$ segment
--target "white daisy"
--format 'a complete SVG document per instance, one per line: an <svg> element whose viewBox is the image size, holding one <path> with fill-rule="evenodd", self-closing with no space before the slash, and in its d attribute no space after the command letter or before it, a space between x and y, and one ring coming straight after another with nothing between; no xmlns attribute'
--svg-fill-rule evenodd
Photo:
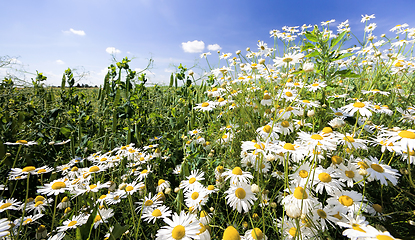
<svg viewBox="0 0 415 240"><path fill-rule="evenodd" d="M380 164L378 159L375 157L369 156L370 162L369 160L368 164L370 167L366 169L371 178L375 178L373 179L379 180L382 185L388 185L388 182L385 180L389 180L392 184L392 185L396 185L398 181L398 178L400 175L396 169L392 169L389 165L381 164Z"/></svg>
<svg viewBox="0 0 415 240"><path fill-rule="evenodd" d="M150 223L151 222L155 223L157 219L162 219L167 218L171 216L172 210L168 210L170 209L166 206L162 205L151 210L150 208L143 211L142 218L145 221Z"/></svg>
<svg viewBox="0 0 415 240"><path fill-rule="evenodd" d="M251 186L248 184L244 182L240 182L235 185L231 185L229 189L225 191L227 203L235 210L237 210L240 214L242 211L247 212L249 211L251 207L257 199L254 194L251 190Z"/></svg>
<svg viewBox="0 0 415 240"><path fill-rule="evenodd" d="M157 232L156 236L157 236L156 240L175 240L180 239L184 240L199 239L198 235L200 228L199 222L193 214L187 214L183 211L181 211L180 214L174 213L171 220L168 218L164 218L164 220L169 226L164 226L160 228Z"/></svg>

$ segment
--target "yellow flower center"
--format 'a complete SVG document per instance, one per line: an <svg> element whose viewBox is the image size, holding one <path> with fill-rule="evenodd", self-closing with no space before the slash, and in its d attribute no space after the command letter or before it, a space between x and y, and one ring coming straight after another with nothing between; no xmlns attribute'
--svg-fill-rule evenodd
<svg viewBox="0 0 415 240"><path fill-rule="evenodd" d="M244 199L246 196L246 191L242 188L237 188L235 191L235 196L240 199Z"/></svg>
<svg viewBox="0 0 415 240"><path fill-rule="evenodd" d="M42 201L43 201L46 199L42 196L38 196L35 198L35 202Z"/></svg>
<svg viewBox="0 0 415 240"><path fill-rule="evenodd" d="M369 167L367 163L362 161L360 161L357 163L361 169L368 169Z"/></svg>
<svg viewBox="0 0 415 240"><path fill-rule="evenodd" d="M195 200L199 197L199 193L198 192L193 192L195 193L192 193L191 197L194 201Z"/></svg>
<svg viewBox="0 0 415 240"><path fill-rule="evenodd" d="M4 204L0 206L0 210L3 209L10 207L12 204L13 203L4 203Z"/></svg>
<svg viewBox="0 0 415 240"><path fill-rule="evenodd" d="M100 170L98 166L92 166L91 168L90 166L89 172L96 172Z"/></svg>
<svg viewBox="0 0 415 240"><path fill-rule="evenodd" d="M158 181L158 186L159 186L165 182L165 180L161 179Z"/></svg>
<svg viewBox="0 0 415 240"><path fill-rule="evenodd" d="M355 142L354 138L350 136L346 136L342 139L348 142Z"/></svg>
<svg viewBox="0 0 415 240"><path fill-rule="evenodd" d="M29 143L25 140L19 140L17 141L15 142L17 143L22 144L26 144Z"/></svg>
<svg viewBox="0 0 415 240"><path fill-rule="evenodd" d="M302 178L307 178L308 176L308 172L306 170L302 170L299 172L299 176Z"/></svg>
<svg viewBox="0 0 415 240"><path fill-rule="evenodd" d="M254 228L251 233L252 238L256 240L262 240L264 236L262 231L258 228Z"/></svg>
<svg viewBox="0 0 415 240"><path fill-rule="evenodd" d="M283 121L282 123L281 121L281 126L285 127L286 128L290 126L289 122L287 121Z"/></svg>
<svg viewBox="0 0 415 240"><path fill-rule="evenodd" d="M333 131L331 127L324 127L322 131L322 132L327 134L328 133L332 133Z"/></svg>
<svg viewBox="0 0 415 240"><path fill-rule="evenodd" d="M128 192L133 190L135 188L132 186L128 186L125 188L125 192L126 190Z"/></svg>
<svg viewBox="0 0 415 240"><path fill-rule="evenodd" d="M203 102L201 106L204 107L208 107L209 105L209 103L205 102L204 103Z"/></svg>
<svg viewBox="0 0 415 240"><path fill-rule="evenodd" d="M163 216L162 215L162 214L160 210L159 209L155 209L152 213L152 216L157 217Z"/></svg>
<svg viewBox="0 0 415 240"><path fill-rule="evenodd" d="M271 130L271 126L267 125L263 127L263 131L267 133L270 133Z"/></svg>
<svg viewBox="0 0 415 240"><path fill-rule="evenodd" d="M141 171L141 174L145 174L149 171L145 169L146 170Z"/></svg>
<svg viewBox="0 0 415 240"><path fill-rule="evenodd" d="M236 167L232 170L232 174L237 175L242 175L243 174L241 168L240 167Z"/></svg>
<svg viewBox="0 0 415 240"><path fill-rule="evenodd" d="M292 97L294 95L290 92L285 92L285 95L288 97Z"/></svg>
<svg viewBox="0 0 415 240"><path fill-rule="evenodd" d="M35 170L36 168L33 166L28 166L24 168L23 167L22 172L30 172Z"/></svg>
<svg viewBox="0 0 415 240"><path fill-rule="evenodd" d="M206 231L206 227L201 223L199 223L200 227L199 232L197 235L199 235Z"/></svg>
<svg viewBox="0 0 415 240"><path fill-rule="evenodd" d="M101 215L96 215L95 220L94 218L94 223L98 222L99 221L103 219L99 216Z"/></svg>
<svg viewBox="0 0 415 240"><path fill-rule="evenodd" d="M72 221L67 225L70 227L75 225L76 223L77 225L77 221Z"/></svg>
<svg viewBox="0 0 415 240"><path fill-rule="evenodd" d="M237 230L232 226L229 226L225 229L222 240L240 240L240 236Z"/></svg>
<svg viewBox="0 0 415 240"><path fill-rule="evenodd" d="M47 171L44 169L39 169L37 172L38 174L45 173Z"/></svg>
<svg viewBox="0 0 415 240"><path fill-rule="evenodd" d="M308 197L307 193L305 191L302 187L296 187L294 191L294 197L297 199L307 199Z"/></svg>
<svg viewBox="0 0 415 240"><path fill-rule="evenodd" d="M172 233L172 238L177 240L182 239L185 235L185 227L181 225L177 225L177 226L173 228Z"/></svg>
<svg viewBox="0 0 415 240"><path fill-rule="evenodd" d="M262 142L261 145L257 143L253 145L256 147L254 148L259 149L263 149L261 150L265 149L265 146Z"/></svg>
<svg viewBox="0 0 415 240"><path fill-rule="evenodd" d="M354 203L353 199L346 195L341 195L343 196L340 196L338 200L342 205L347 206L347 207L352 205Z"/></svg>
<svg viewBox="0 0 415 240"><path fill-rule="evenodd" d="M67 185L63 182L60 181L53 183L51 187L53 190L58 190L62 188L65 188L66 186Z"/></svg>
<svg viewBox="0 0 415 240"><path fill-rule="evenodd" d="M415 139L415 133L413 132L404 130L404 131L399 132L399 134L398 135L403 138L414 139Z"/></svg>
<svg viewBox="0 0 415 240"><path fill-rule="evenodd" d="M377 164L371 164L371 168L377 172L381 173L385 172L384 171L383 167Z"/></svg>
<svg viewBox="0 0 415 240"><path fill-rule="evenodd" d="M271 98L271 96L267 94L266 93L263 97L263 100L270 100Z"/></svg>
<svg viewBox="0 0 415 240"><path fill-rule="evenodd" d="M224 171L224 170L223 166L219 166L215 169L220 173L223 173Z"/></svg>
<svg viewBox="0 0 415 240"><path fill-rule="evenodd" d="M108 159L104 157L105 158L103 158L99 161L106 161Z"/></svg>
<svg viewBox="0 0 415 240"><path fill-rule="evenodd" d="M376 212L381 213L383 212L383 209L381 205L377 204L373 204L372 206L375 210Z"/></svg>
<svg viewBox="0 0 415 240"><path fill-rule="evenodd" d="M38 207L39 205L43 205L43 201L38 201L35 203L35 207Z"/></svg>
<svg viewBox="0 0 415 240"><path fill-rule="evenodd" d="M206 211L202 210L200 213L200 218L202 218L208 216L208 213Z"/></svg>
<svg viewBox="0 0 415 240"><path fill-rule="evenodd" d="M218 102L223 102L224 100L224 98L220 98L219 97Z"/></svg>
<svg viewBox="0 0 415 240"><path fill-rule="evenodd" d="M323 172L319 174L318 177L321 182L326 182L326 183L331 181L332 179L330 175L324 172Z"/></svg>
<svg viewBox="0 0 415 240"><path fill-rule="evenodd" d="M310 103L310 101L308 100L302 100L303 103Z"/></svg>
<svg viewBox="0 0 415 240"><path fill-rule="evenodd" d="M340 214L340 212L337 212L339 213L332 215L339 220L341 220L343 218Z"/></svg>
<svg viewBox="0 0 415 240"><path fill-rule="evenodd" d="M332 163L337 165L338 164L342 163L343 159L339 156L332 156L331 161L332 159Z"/></svg>
<svg viewBox="0 0 415 240"><path fill-rule="evenodd" d="M193 177L189 179L189 183L192 184L196 181L196 178Z"/></svg>
<svg viewBox="0 0 415 240"><path fill-rule="evenodd" d="M283 147L284 149L293 151L294 149L295 151L294 145L290 143L285 143Z"/></svg>
<svg viewBox="0 0 415 240"><path fill-rule="evenodd" d="M211 191L215 189L214 185L210 185L206 188Z"/></svg>
<svg viewBox="0 0 415 240"><path fill-rule="evenodd" d="M353 171L345 171L345 175L349 178L353 178L355 174L354 173Z"/></svg>
<svg viewBox="0 0 415 240"><path fill-rule="evenodd" d="M311 136L311 139L318 140L323 140L323 137L318 134L315 134Z"/></svg>
<svg viewBox="0 0 415 240"><path fill-rule="evenodd" d="M361 229L359 224L353 223L352 226L353 229L361 232L365 232L366 233L366 231L365 231L362 229Z"/></svg>
<svg viewBox="0 0 415 240"><path fill-rule="evenodd" d="M326 219L327 217L327 215L325 211L321 209L319 209L318 208L317 213L321 218Z"/></svg>
<svg viewBox="0 0 415 240"><path fill-rule="evenodd" d="M105 199L107 195L101 195L99 198L100 200Z"/></svg>
<svg viewBox="0 0 415 240"><path fill-rule="evenodd" d="M148 207L148 206L152 206L153 205L153 201L151 200L146 200L144 204L144 205Z"/></svg>
<svg viewBox="0 0 415 240"><path fill-rule="evenodd" d="M23 225L25 225L33 221L31 218L26 219L23 223Z"/></svg>
<svg viewBox="0 0 415 240"><path fill-rule="evenodd" d="M376 239L381 240L392 240L396 238L393 238L387 235L382 235L380 234L376 236Z"/></svg>
<svg viewBox="0 0 415 240"><path fill-rule="evenodd" d="M289 233L292 237L296 237L295 236L297 232L297 229L294 227L293 227L289 229Z"/></svg>
<svg viewBox="0 0 415 240"><path fill-rule="evenodd" d="M365 107L365 104L361 102L355 102L353 105L353 107L357 108L361 108Z"/></svg>

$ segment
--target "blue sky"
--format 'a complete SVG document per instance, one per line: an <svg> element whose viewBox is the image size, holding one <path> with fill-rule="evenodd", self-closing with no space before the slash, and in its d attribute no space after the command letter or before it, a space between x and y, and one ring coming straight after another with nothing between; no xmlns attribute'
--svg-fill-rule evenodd
<svg viewBox="0 0 415 240"><path fill-rule="evenodd" d="M406 23L415 28L415 19L413 15L415 4L414 0L376 1L319 1L305 0L275 1L267 0L247 1L239 0L223 1L211 0L207 1L197 0L190 1L158 0L101 0L63 1L58 0L18 1L3 1L0 17L0 56L16 57L18 62L27 72L24 77L29 80L37 70L48 76L47 85L60 85L63 72L69 67L90 73L80 82L95 85L102 84L106 69L113 60L109 52L114 52L118 61L125 57L134 58L130 64L131 68L139 70L146 66L150 57L155 61L147 75L152 83L168 83L171 72L181 63L189 68L197 62L200 68L195 68L194 72L202 74L201 68L206 68L205 60L199 57L201 52L208 52L208 46L216 44L221 47L221 51L234 53L238 50L244 51L247 47L256 48L257 40L262 40L273 46L273 40L269 36L269 31L273 29L281 30L282 26L300 26L304 24L319 24L323 21L335 19L334 26L348 19L353 33L362 39L364 24L360 22L361 16L375 14L376 18L369 21L377 24L374 34L379 36L383 33L393 36L389 30L396 25ZM212 64L217 63L218 59L216 51L211 51L209 60ZM182 43L192 42L196 40L198 44L191 44L184 48ZM0 76L4 75L5 69L0 70Z"/></svg>

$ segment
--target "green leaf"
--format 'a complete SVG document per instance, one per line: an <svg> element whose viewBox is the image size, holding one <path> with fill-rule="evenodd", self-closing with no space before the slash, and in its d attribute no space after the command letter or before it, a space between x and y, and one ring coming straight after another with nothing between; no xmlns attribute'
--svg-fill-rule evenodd
<svg viewBox="0 0 415 240"><path fill-rule="evenodd" d="M307 41L303 47L302 45L301 51L305 51L309 49L314 49L315 47L312 43L308 42Z"/></svg>
<svg viewBox="0 0 415 240"><path fill-rule="evenodd" d="M123 225L125 226L121 226L118 222L114 227L114 228L110 234L109 240L115 240L120 238L123 233L125 233L126 230L128 230L129 226Z"/></svg>
<svg viewBox="0 0 415 240"><path fill-rule="evenodd" d="M68 138L71 132L71 130L70 129L65 127L61 127L60 130L61 133L67 138Z"/></svg>
<svg viewBox="0 0 415 240"><path fill-rule="evenodd" d="M305 36L309 41L316 42L319 40L317 38L314 34L310 33L305 33Z"/></svg>
<svg viewBox="0 0 415 240"><path fill-rule="evenodd" d="M340 42L347 32L345 31L343 32L338 36L335 38L331 40L330 49L332 49L334 47Z"/></svg>
<svg viewBox="0 0 415 240"><path fill-rule="evenodd" d="M314 57L319 55L319 52L316 50L312 52L305 56L306 57Z"/></svg>
<svg viewBox="0 0 415 240"><path fill-rule="evenodd" d="M344 53L346 54L341 54L341 55L333 59L333 61L341 59L352 56L353 55L355 54L353 53Z"/></svg>

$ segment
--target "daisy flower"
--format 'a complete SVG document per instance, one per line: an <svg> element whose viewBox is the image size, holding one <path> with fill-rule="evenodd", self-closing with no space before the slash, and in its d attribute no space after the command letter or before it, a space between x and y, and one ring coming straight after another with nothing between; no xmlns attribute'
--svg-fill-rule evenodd
<svg viewBox="0 0 415 240"><path fill-rule="evenodd" d="M332 167L326 169L322 168L324 167L318 166L315 172L315 176L317 176L314 181L315 187L315 191L321 194L324 188L329 195L333 195L335 191L339 191L343 189L344 185L343 183L339 181L338 176L339 175L337 170Z"/></svg>
<svg viewBox="0 0 415 240"><path fill-rule="evenodd" d="M314 92L327 86L324 82L315 82L312 84L307 86L307 87L310 91Z"/></svg>
<svg viewBox="0 0 415 240"><path fill-rule="evenodd" d="M362 194L352 190L350 191L344 190L340 190L342 191L337 191L331 198L327 199L327 203L332 205L336 207L338 206L341 213L353 212L357 212L360 209L361 201L366 199Z"/></svg>
<svg viewBox="0 0 415 240"><path fill-rule="evenodd" d="M370 110L372 110L371 103L366 101L364 102L356 101L356 102L348 104L348 105L342 107L341 109L345 111L348 114L352 115L357 112L359 112L360 115L364 117L370 118L372 114Z"/></svg>
<svg viewBox="0 0 415 240"><path fill-rule="evenodd" d="M198 187L202 184L198 181L201 181L205 179L203 176L204 176L204 172L199 172L199 170L192 170L191 174L185 178L188 180L182 180L179 186L180 188L184 190L184 192L193 190L194 189L197 187Z"/></svg>
<svg viewBox="0 0 415 240"><path fill-rule="evenodd" d="M281 98L286 99L288 101L293 101L297 98L297 94L298 95L296 90L286 89L284 89L280 94Z"/></svg>
<svg viewBox="0 0 415 240"><path fill-rule="evenodd" d="M135 204L137 204L140 206L136 208L136 211L141 211L139 210L143 209L143 211L152 210L162 205L162 201L159 200L159 197L156 193L153 197L151 192L149 192L148 196L145 196L143 200L139 202L135 202Z"/></svg>
<svg viewBox="0 0 415 240"><path fill-rule="evenodd" d="M127 195L126 191L122 190L117 190L117 191L107 194L105 198L105 202L109 205L117 204L121 202L121 198L122 199L127 197Z"/></svg>
<svg viewBox="0 0 415 240"><path fill-rule="evenodd" d="M150 173L152 172L151 170L151 166L147 167L149 168L143 169L140 173L139 171L139 176L136 178L140 181L141 181L147 178Z"/></svg>
<svg viewBox="0 0 415 240"><path fill-rule="evenodd" d="M230 188L226 191L225 191L227 203L235 210L237 210L240 214L242 211L247 212L249 211L251 207L257 199L254 194L251 190L251 186L248 184L244 182L240 182L238 183L230 186Z"/></svg>
<svg viewBox="0 0 415 240"><path fill-rule="evenodd" d="M37 145L37 142L33 141L29 141L29 142L25 140L17 140L17 141L13 143L11 142L2 143L5 145L21 145L26 146Z"/></svg>
<svg viewBox="0 0 415 240"><path fill-rule="evenodd" d="M279 122L275 125L275 131L280 133L284 135L287 135L293 132L294 128L292 123L286 120Z"/></svg>
<svg viewBox="0 0 415 240"><path fill-rule="evenodd" d="M396 145L400 144L401 148L405 151L405 150L409 149L409 151L415 150L415 130L410 129L408 130L403 130L398 132L394 132L390 131L384 135L391 136L390 140L389 138L389 142L394 143L392 144Z"/></svg>
<svg viewBox="0 0 415 240"><path fill-rule="evenodd" d="M23 226L34 223L44 215L45 214L37 214L33 215L26 216L23 218L23 222L22 224ZM19 218L14 221L15 228L16 227L17 227L21 225L21 218Z"/></svg>
<svg viewBox="0 0 415 240"><path fill-rule="evenodd" d="M366 150L367 148L366 144L367 140L361 139L352 138L354 137L351 135L342 135L344 136L340 138L339 143L345 145L347 148L352 149L362 149Z"/></svg>
<svg viewBox="0 0 415 240"><path fill-rule="evenodd" d="M126 184L125 188L123 188L127 194L132 195L139 190L144 188L145 187L144 183L135 181L134 181L131 183Z"/></svg>
<svg viewBox="0 0 415 240"><path fill-rule="evenodd" d="M282 201L282 204L286 206L292 204L299 209L300 209L303 214L307 214L317 203L317 200L311 196L309 196L310 192L300 186L295 187L294 185L289 191L293 193L284 197Z"/></svg>
<svg viewBox="0 0 415 240"><path fill-rule="evenodd" d="M206 191L203 186L201 186L196 188L191 191L186 192L184 196L185 198L185 203L187 207L194 209L201 210L201 207L205 204L208 199L208 195Z"/></svg>
<svg viewBox="0 0 415 240"><path fill-rule="evenodd" d="M158 231L156 235L158 240L175 240L180 239L184 240L199 239L198 235L200 228L199 222L193 214L187 214L183 211L181 211L179 216L176 212L172 216L172 221L168 218L162 219L169 225L161 227Z"/></svg>
<svg viewBox="0 0 415 240"><path fill-rule="evenodd" d="M108 220L108 219L114 216L113 209L109 208L109 209L102 208L104 209L98 209L97 214L94 219L94 229L96 229L101 223L109 221Z"/></svg>
<svg viewBox="0 0 415 240"><path fill-rule="evenodd" d="M216 105L214 101L208 101L206 102L200 103L196 105L193 109L201 111L212 111L216 106Z"/></svg>
<svg viewBox="0 0 415 240"><path fill-rule="evenodd" d="M164 190L165 189L170 187L170 182L163 179L159 179L158 181L158 185L156 189L157 192L160 192Z"/></svg>
<svg viewBox="0 0 415 240"><path fill-rule="evenodd" d="M74 229L86 223L87 221L89 216L84 214L81 214L77 216L74 215L71 220L70 218L62 223L63 226L57 227L58 232L64 232L68 230L69 229Z"/></svg>
<svg viewBox="0 0 415 240"><path fill-rule="evenodd" d="M351 212L347 215L343 215L347 218L348 222L338 222L337 224L342 227L347 229L343 231L343 235L346 236L351 239L356 239L362 237L369 237L369 236L366 231L366 226L367 228L368 223L363 215L356 215L355 217L353 212Z"/></svg>
<svg viewBox="0 0 415 240"><path fill-rule="evenodd" d="M300 61L304 56L304 54L300 53L291 53L285 54L284 52L284 57L276 57L272 60L276 63L273 65L277 67L282 66L286 66L295 65L295 64L300 62Z"/></svg>
<svg viewBox="0 0 415 240"><path fill-rule="evenodd" d="M162 205L153 209L146 209L144 212L143 210L142 219L145 221L150 223L151 222L155 223L157 219L162 219L167 218L171 216L172 210L168 210L170 209L166 206Z"/></svg>
<svg viewBox="0 0 415 240"><path fill-rule="evenodd" d="M389 180L392 184L392 185L396 185L398 181L398 178L400 175L396 169L392 169L389 165L381 164L380 164L378 159L375 157L369 156L370 162L369 160L368 165L371 167L366 169L368 173L373 178L377 180L379 180L382 185L388 185L388 182L385 180Z"/></svg>
<svg viewBox="0 0 415 240"><path fill-rule="evenodd" d="M231 184L245 183L249 184L251 179L253 178L252 174L249 172L241 171L243 170L239 167L235 167L235 168L231 170L229 169L221 175L225 177L225 181L229 179Z"/></svg>
<svg viewBox="0 0 415 240"><path fill-rule="evenodd" d="M257 129L256 131L260 138L264 140L268 139L271 141L277 140L279 137L278 132L277 134L277 130L276 126L275 128L271 127L274 125L271 123L270 123L266 125Z"/></svg>
<svg viewBox="0 0 415 240"><path fill-rule="evenodd" d="M339 173L339 180L346 183L348 187L352 188L355 182L360 182L359 185L364 183L359 181L363 180L363 176L359 174L358 170L356 165L351 162L353 161L349 161L347 165L341 164L338 165Z"/></svg>
<svg viewBox="0 0 415 240"><path fill-rule="evenodd" d="M67 190L69 190L69 188L67 185L68 182L66 182L66 184L64 179L57 179L49 183L44 184L44 186L40 186L38 190L36 191L40 194L49 196L52 195L57 195L61 193L63 193Z"/></svg>
<svg viewBox="0 0 415 240"><path fill-rule="evenodd" d="M0 237L4 237L9 235L11 233L7 230L9 230L11 226L11 222L6 218L2 218L1 220L0 218Z"/></svg>
<svg viewBox="0 0 415 240"><path fill-rule="evenodd" d="M269 238L258 228L253 228L255 229L251 229L247 231L246 231L244 236L246 240L266 240Z"/></svg>
<svg viewBox="0 0 415 240"><path fill-rule="evenodd" d="M273 100L269 93L267 92L265 92L263 97L260 103L261 105L266 106L271 106L273 104Z"/></svg>
<svg viewBox="0 0 415 240"><path fill-rule="evenodd" d="M13 198L9 199L3 200L0 201L0 213L6 210L19 210L19 207L20 209L22 203Z"/></svg>

